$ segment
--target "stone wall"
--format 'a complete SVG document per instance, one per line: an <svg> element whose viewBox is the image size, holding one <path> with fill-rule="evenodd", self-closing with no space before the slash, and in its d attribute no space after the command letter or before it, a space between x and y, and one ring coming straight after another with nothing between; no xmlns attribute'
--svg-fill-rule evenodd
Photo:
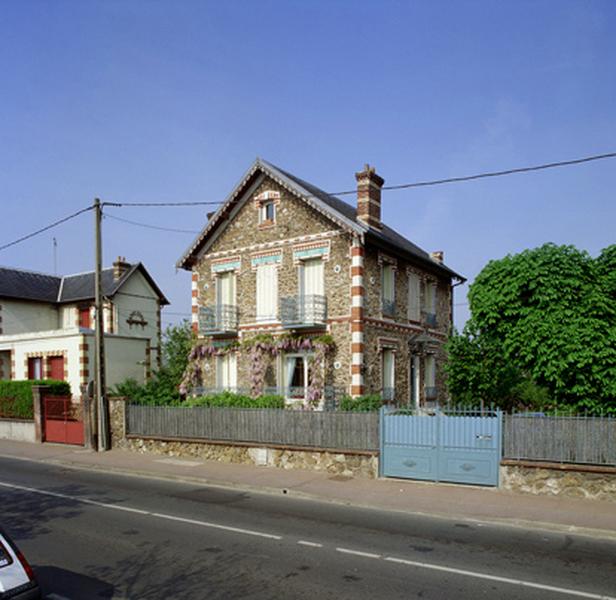
<svg viewBox="0 0 616 600"><path fill-rule="evenodd" d="M123 445L130 450L142 453L152 453L167 456L193 458L231 463L266 466L287 469L301 469L325 472L343 477L355 477L376 478L378 474L378 458L376 454L353 454L320 450L256 447L245 445L216 444L198 441L128 437Z"/></svg>
<svg viewBox="0 0 616 600"><path fill-rule="evenodd" d="M33 444L36 440L35 423L33 420L12 419L0 419L0 439L5 439L17 441L32 442Z"/></svg>
<svg viewBox="0 0 616 600"><path fill-rule="evenodd" d="M616 467L600 467L580 465L565 465L557 463L535 463L528 461L508 461L501 462L500 473L500 488L519 493L562 496L566 497L609 501L616 502Z"/></svg>

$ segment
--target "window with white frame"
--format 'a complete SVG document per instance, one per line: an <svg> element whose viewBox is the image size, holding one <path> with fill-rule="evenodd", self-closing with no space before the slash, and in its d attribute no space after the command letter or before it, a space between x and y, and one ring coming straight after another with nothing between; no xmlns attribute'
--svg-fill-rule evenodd
<svg viewBox="0 0 616 600"><path fill-rule="evenodd" d="M216 371L216 384L218 388L228 390L237 388L237 357L234 352L230 352L223 355L217 356Z"/></svg>
<svg viewBox="0 0 616 600"><path fill-rule="evenodd" d="M410 272L408 276L408 320L419 321L420 319L420 277L415 273Z"/></svg>
<svg viewBox="0 0 616 600"><path fill-rule="evenodd" d="M382 312L387 315L392 316L395 314L395 267L390 264L383 264L382 269Z"/></svg>
<svg viewBox="0 0 616 600"><path fill-rule="evenodd" d="M265 264L257 266L256 275L256 315L257 321L275 321L277 318L278 306L278 270L276 264Z"/></svg>
<svg viewBox="0 0 616 600"><path fill-rule="evenodd" d="M261 203L259 207L259 224L274 224L276 217L276 203L272 200L268 200Z"/></svg>
<svg viewBox="0 0 616 600"><path fill-rule="evenodd" d="M432 398L436 397L436 364L435 357L432 353L425 356L424 363L424 389L426 398Z"/></svg>

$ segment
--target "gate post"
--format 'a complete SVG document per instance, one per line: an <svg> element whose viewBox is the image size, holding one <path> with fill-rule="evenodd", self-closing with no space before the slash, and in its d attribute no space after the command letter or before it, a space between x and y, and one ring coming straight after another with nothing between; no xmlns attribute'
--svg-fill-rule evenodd
<svg viewBox="0 0 616 600"><path fill-rule="evenodd" d="M43 400L44 395L50 390L49 386L43 385L33 385L31 388L32 392L33 408L33 415L35 426L35 441L41 444L44 440L44 416L45 414Z"/></svg>
<svg viewBox="0 0 616 600"><path fill-rule="evenodd" d="M383 477L384 465L384 461L385 433L385 424L384 420L385 410L385 406L381 406L379 410L379 447L378 472L378 477Z"/></svg>

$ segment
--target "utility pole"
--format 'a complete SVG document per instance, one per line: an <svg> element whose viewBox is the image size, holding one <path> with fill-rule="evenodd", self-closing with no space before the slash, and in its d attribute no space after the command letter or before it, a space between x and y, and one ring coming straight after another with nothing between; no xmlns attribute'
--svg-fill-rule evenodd
<svg viewBox="0 0 616 600"><path fill-rule="evenodd" d="M97 408L98 440L98 451L104 451L109 449L109 411L106 396L104 343L102 285L101 279L102 271L102 238L101 233L102 213L100 201L97 197L94 201L95 225L95 368L96 372L95 385L95 395Z"/></svg>

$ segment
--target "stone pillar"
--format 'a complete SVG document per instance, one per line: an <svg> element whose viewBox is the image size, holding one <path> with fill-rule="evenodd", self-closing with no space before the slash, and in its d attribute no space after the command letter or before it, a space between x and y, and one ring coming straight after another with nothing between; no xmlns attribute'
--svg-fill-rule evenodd
<svg viewBox="0 0 616 600"><path fill-rule="evenodd" d="M49 386L41 385L33 385L32 388L33 409L35 426L35 441L41 444L44 440L44 405L43 398L50 390Z"/></svg>
<svg viewBox="0 0 616 600"><path fill-rule="evenodd" d="M129 398L123 397L116 396L112 397L109 397L110 415L111 445L112 449L124 446L126 435L126 403Z"/></svg>

